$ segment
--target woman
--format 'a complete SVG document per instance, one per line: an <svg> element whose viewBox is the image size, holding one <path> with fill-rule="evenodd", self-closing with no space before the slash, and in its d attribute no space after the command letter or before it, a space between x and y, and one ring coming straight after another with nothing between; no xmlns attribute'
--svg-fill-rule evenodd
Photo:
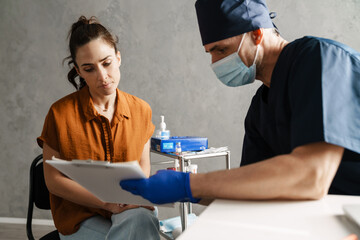
<svg viewBox="0 0 360 240"><path fill-rule="evenodd" d="M117 89L120 79L121 56L116 46L117 41L94 17L87 19L82 16L77 22L73 24L69 34L69 47L71 55L67 58L72 69L68 74L68 79L77 91L59 100L52 105L46 118L41 136L37 139L39 144L43 149L43 156L46 161L53 156L66 160L79 159L91 159L103 161L120 162L139 160L140 165L146 176L150 174L149 140L154 130L154 126L151 121L151 108L147 103L140 99ZM105 203L78 184L65 176L45 162L44 167L45 181L50 193L51 209L55 225L59 232L61 239L159 239L158 228L158 221L153 212L154 208L123 204Z"/></svg>

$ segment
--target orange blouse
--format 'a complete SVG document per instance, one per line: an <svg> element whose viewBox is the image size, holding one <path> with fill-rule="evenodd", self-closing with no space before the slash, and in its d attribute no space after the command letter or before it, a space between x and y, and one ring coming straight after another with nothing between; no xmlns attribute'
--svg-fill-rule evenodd
<svg viewBox="0 0 360 240"><path fill-rule="evenodd" d="M90 159L102 161L123 162L136 160L140 161L144 146L152 135L155 128L151 120L152 114L150 106L144 101L136 97L117 89L116 106L113 119L111 124L106 117L101 116L95 109L87 86L80 90L69 95L59 100L52 105L46 117L42 133L37 139L39 146L42 147L44 142L50 147L60 153L60 158L67 160L78 159ZM79 224L86 219L97 214L109 218L112 214L105 210L82 206L66 200L50 193L50 202L52 214L56 228L64 235L68 235L76 232L79 228Z"/></svg>

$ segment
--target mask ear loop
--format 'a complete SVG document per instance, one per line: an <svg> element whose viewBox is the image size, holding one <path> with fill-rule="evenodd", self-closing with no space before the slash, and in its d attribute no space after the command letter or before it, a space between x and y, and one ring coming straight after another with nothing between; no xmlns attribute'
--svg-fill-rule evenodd
<svg viewBox="0 0 360 240"><path fill-rule="evenodd" d="M237 53L239 53L241 47L244 39L246 35L246 33L244 33L244 34L238 48Z"/></svg>
<svg viewBox="0 0 360 240"><path fill-rule="evenodd" d="M259 45L260 45L263 39L262 38L259 44L257 44L257 47L256 54L253 62L253 66L254 65L257 58L259 49Z"/></svg>
<svg viewBox="0 0 360 240"><path fill-rule="evenodd" d="M257 44L257 48L256 53L253 63L253 65L254 65L258 55L259 46Z"/></svg>

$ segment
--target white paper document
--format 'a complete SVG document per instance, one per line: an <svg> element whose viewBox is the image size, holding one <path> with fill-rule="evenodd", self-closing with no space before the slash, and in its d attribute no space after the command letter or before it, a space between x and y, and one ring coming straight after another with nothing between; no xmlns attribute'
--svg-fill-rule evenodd
<svg viewBox="0 0 360 240"><path fill-rule="evenodd" d="M346 204L342 206L345 213L345 216L349 218L348 219L354 222L359 228L360 226L360 204Z"/></svg>
<svg viewBox="0 0 360 240"><path fill-rule="evenodd" d="M127 191L123 190L119 184L120 180L146 178L138 162L137 161L116 163L110 163L101 161L83 160L78 160L66 161L53 157L52 160L48 160L45 162L54 167L65 175L77 182L104 202L154 206L154 204L140 196L134 195Z"/></svg>

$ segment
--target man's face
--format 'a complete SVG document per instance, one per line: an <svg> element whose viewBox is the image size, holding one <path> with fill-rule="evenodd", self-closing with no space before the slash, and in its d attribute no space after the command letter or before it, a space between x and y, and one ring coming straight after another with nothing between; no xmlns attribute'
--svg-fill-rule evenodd
<svg viewBox="0 0 360 240"><path fill-rule="evenodd" d="M240 42L243 36L241 35L242 36L237 36L229 38L215 42L204 45L205 51L211 54L211 62L214 63L227 56L234 53L235 52L237 52Z"/></svg>
<svg viewBox="0 0 360 240"><path fill-rule="evenodd" d="M256 45L251 42L251 38L249 33L246 35L244 34L215 42L204 45L205 51L210 53L212 58L211 59L212 64L238 51L238 54L244 64L249 67L253 64L254 59L256 50ZM242 44L241 48L239 49L240 41L245 37Z"/></svg>

